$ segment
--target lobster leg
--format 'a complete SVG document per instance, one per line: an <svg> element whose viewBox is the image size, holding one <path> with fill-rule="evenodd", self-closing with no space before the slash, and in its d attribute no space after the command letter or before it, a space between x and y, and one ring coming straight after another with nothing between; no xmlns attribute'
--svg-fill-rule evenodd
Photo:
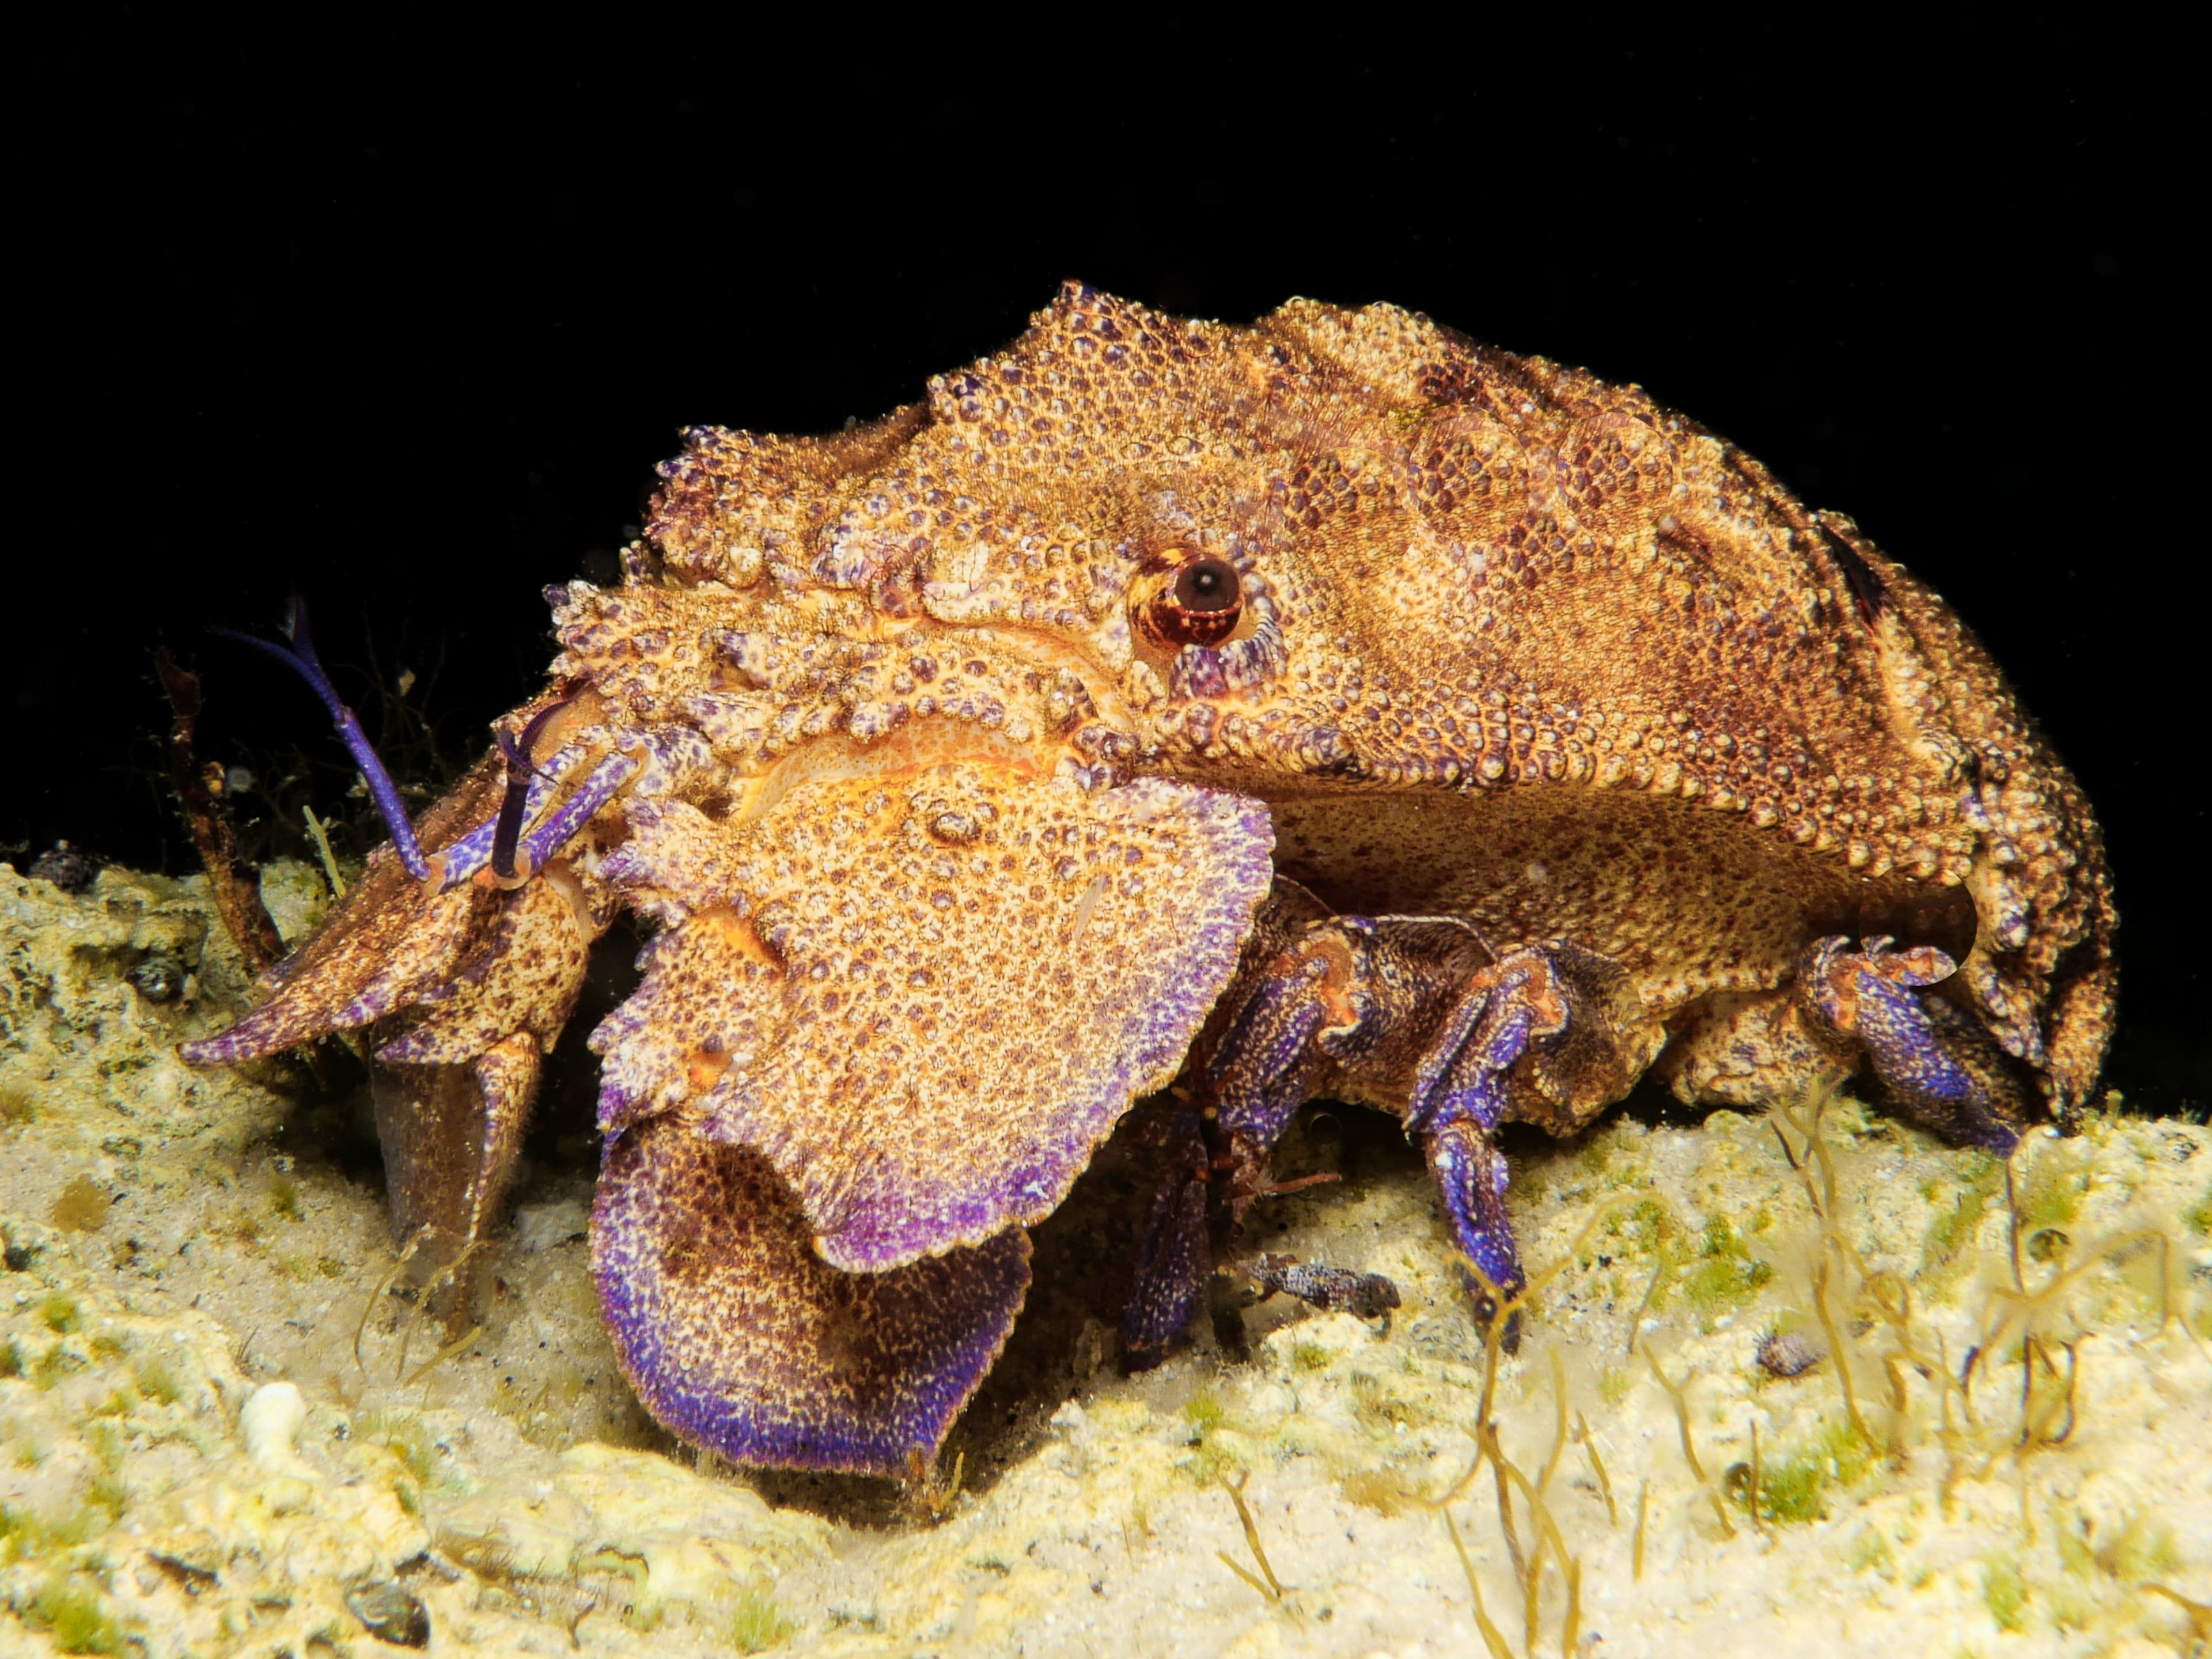
<svg viewBox="0 0 2212 1659"><path fill-rule="evenodd" d="M1830 936L1807 947L1797 965L1796 999L1801 1013L1826 1036L1863 1050L1881 1085L1885 1103L1954 1141L2006 1157L2014 1149L2027 1102L2011 1066L1967 1020L1940 999L1919 995L1920 989L1949 978L1956 967L1947 953L1929 945L1896 952L1888 938L1869 938L1855 951L1841 936Z"/></svg>

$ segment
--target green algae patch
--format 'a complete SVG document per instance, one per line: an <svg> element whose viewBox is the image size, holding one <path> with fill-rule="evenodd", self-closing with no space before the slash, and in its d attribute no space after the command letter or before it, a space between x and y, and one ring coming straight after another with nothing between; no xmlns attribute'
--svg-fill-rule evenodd
<svg viewBox="0 0 2212 1659"><path fill-rule="evenodd" d="M1958 1282L1977 1261L1975 1247L1984 1222L1994 1205L2002 1204L2005 1165L1984 1152L1961 1153L1961 1184L1948 1206L1942 1200L1945 1182L1934 1178L1923 1184L1922 1196L1937 1210L1923 1233L1921 1266L1913 1279L1924 1296L1942 1297Z"/></svg>
<svg viewBox="0 0 2212 1659"><path fill-rule="evenodd" d="M1201 1444L1212 1431L1224 1425L1226 1414L1217 1395L1209 1390L1196 1394L1184 1403L1182 1414L1189 1432L1190 1443Z"/></svg>
<svg viewBox="0 0 2212 1659"><path fill-rule="evenodd" d="M1770 1523L1803 1524L1827 1517L1832 1490L1853 1486L1866 1478L1875 1464L1875 1450L1848 1421L1827 1422L1808 1441L1763 1462L1758 1482L1759 1514ZM1749 1470L1741 1464L1730 1471L1732 1488L1746 1509L1750 1508Z"/></svg>
<svg viewBox="0 0 2212 1659"><path fill-rule="evenodd" d="M84 1574L57 1574L41 1585L25 1610L26 1622L50 1634L58 1651L70 1655L120 1655L126 1651L126 1637L95 1581Z"/></svg>
<svg viewBox="0 0 2212 1659"><path fill-rule="evenodd" d="M1609 1217L1601 1230L1605 1235L1646 1255L1668 1255L1681 1249L1686 1232L1672 1207L1662 1197L1648 1196L1636 1201L1625 1211Z"/></svg>
<svg viewBox="0 0 2212 1659"><path fill-rule="evenodd" d="M2212 1188L2208 1188L2204 1195L2184 1212L2182 1219L2187 1230L2200 1236L2212 1236Z"/></svg>
<svg viewBox="0 0 2212 1659"><path fill-rule="evenodd" d="M64 1293L55 1291L41 1301L39 1312L41 1322L52 1332L64 1336L76 1333L82 1326L82 1312L77 1302Z"/></svg>
<svg viewBox="0 0 2212 1659"><path fill-rule="evenodd" d="M1677 1290L1684 1303L1698 1315L1709 1330L1711 1319L1747 1301L1773 1279L1773 1269L1769 1262L1752 1256L1735 1227L1723 1218L1717 1216L1707 1222L1697 1255L1678 1277Z"/></svg>
<svg viewBox="0 0 2212 1659"><path fill-rule="evenodd" d="M114 1512L105 1504L86 1502L58 1516L46 1516L27 1509L0 1506L0 1563L39 1559L58 1553L72 1550L97 1536L114 1518Z"/></svg>
<svg viewBox="0 0 2212 1659"><path fill-rule="evenodd" d="M421 1486L428 1487L437 1484L440 1455L433 1431L416 1414L401 1410L380 1410L364 1413L356 1426L356 1431L366 1443L383 1447L392 1455Z"/></svg>
<svg viewBox="0 0 2212 1659"><path fill-rule="evenodd" d="M2008 1559L1999 1559L1985 1564L1982 1576L1982 1598L1996 1627L2008 1633L2017 1633L2024 1628L2027 1589L2018 1566Z"/></svg>
<svg viewBox="0 0 2212 1659"><path fill-rule="evenodd" d="M2044 1228L2063 1228L2076 1222L2094 1178L2098 1149L2077 1140L2049 1146L2033 1161L2018 1190L2017 1214L2023 1234Z"/></svg>
<svg viewBox="0 0 2212 1659"><path fill-rule="evenodd" d="M1889 1540L1873 1527L1866 1526L1856 1535L1845 1553L1845 1563L1854 1574L1872 1573L1888 1582L1893 1582L1897 1575L1895 1556Z"/></svg>
<svg viewBox="0 0 2212 1659"><path fill-rule="evenodd" d="M2069 1573L2086 1581L2102 1577L2119 1585L2132 1586L2182 1571L2185 1565L2170 1524L2160 1518L2147 1519L2140 1510L2130 1510L2117 1527L2106 1527L2101 1538L2093 1522L2077 1511L2057 1527L2056 1545L2061 1562Z"/></svg>
<svg viewBox="0 0 2212 1659"><path fill-rule="evenodd" d="M145 1398L161 1406L172 1406L177 1403L185 1390L185 1383L175 1364L165 1356L157 1354L136 1367L134 1373L137 1391Z"/></svg>
<svg viewBox="0 0 2212 1659"><path fill-rule="evenodd" d="M729 1644L740 1653L756 1654L781 1645L796 1633L796 1626L782 1614L772 1594L762 1586L749 1586L735 1598L726 1631Z"/></svg>
<svg viewBox="0 0 2212 1659"><path fill-rule="evenodd" d="M299 1185L287 1175L280 1171L271 1180L270 1190L270 1207L274 1213L289 1221L298 1222L303 1219Z"/></svg>
<svg viewBox="0 0 2212 1659"><path fill-rule="evenodd" d="M1182 1465L1185 1474L1202 1485L1210 1484L1245 1466L1246 1459L1234 1431L1228 1413L1216 1393L1209 1389L1199 1392L1183 1403L1182 1416L1188 1444L1194 1449L1194 1455Z"/></svg>
<svg viewBox="0 0 2212 1659"><path fill-rule="evenodd" d="M29 1087L12 1080L0 1085L0 1128L25 1128L36 1122L39 1117L35 1094Z"/></svg>

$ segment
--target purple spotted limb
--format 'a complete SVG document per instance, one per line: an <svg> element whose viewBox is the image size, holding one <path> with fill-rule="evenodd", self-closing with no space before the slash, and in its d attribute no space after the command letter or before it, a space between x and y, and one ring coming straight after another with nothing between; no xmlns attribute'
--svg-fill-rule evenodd
<svg viewBox="0 0 2212 1659"><path fill-rule="evenodd" d="M1799 1002L1828 1036L1863 1050L1880 1081L1885 1102L1952 1140L2007 1158L2018 1144L2017 1119L2023 1114L2017 1084L1984 1037L1939 998L1920 995L1921 988L1941 983L1956 971L1949 955L1930 945L1895 951L1892 938L1871 937L1856 951L1844 937L1831 935L1808 946L1797 966Z"/></svg>
<svg viewBox="0 0 2212 1659"><path fill-rule="evenodd" d="M1505 1206L1509 1167L1493 1137L1501 1122L1523 1120L1565 1134L1625 1091L1641 1067L1625 975L1607 959L1559 939L1494 955L1463 924L1445 919L1333 917L1308 922L1239 981L1202 1073L1202 1091L1170 1133L1168 1170L1140 1245L1138 1279L1124 1322L1125 1347L1135 1364L1154 1363L1191 1316L1249 1203L1270 1191L1265 1170L1273 1146L1300 1103L1322 1095L1400 1102L1406 1129L1421 1143L1483 1320L1525 1283ZM1806 1018L1843 1073L1869 1061L1887 1102L1953 1139L2004 1156L2016 1145L2017 1086L2002 1058L1943 999L1922 993L1955 971L1950 957L1931 945L1896 951L1888 938L1869 938L1858 951L1834 936L1809 945L1799 962L1796 994ZM1516 1320L1501 1334L1510 1347L1518 1337Z"/></svg>
<svg viewBox="0 0 2212 1659"><path fill-rule="evenodd" d="M1504 1201L1508 1169L1492 1133L1509 1117L1553 1123L1621 1085L1627 1068L1611 1006L1621 975L1608 961L1559 941L1494 956L1466 924L1450 918L1352 917L1314 921L1241 984L1203 1074L1203 1092L1171 1141L1170 1164L1140 1248L1139 1278L1124 1325L1125 1350L1135 1365L1156 1362L1192 1312L1250 1204L1273 1190L1265 1174L1273 1147L1300 1103L1322 1096L1404 1100L1406 1131L1422 1144L1482 1320L1497 1317L1492 1291L1510 1296L1525 1282ZM1347 1306L1359 1286L1306 1273L1300 1280ZM1286 1279L1274 1287L1304 1295Z"/></svg>
<svg viewBox="0 0 2212 1659"><path fill-rule="evenodd" d="M270 972L275 994L222 1035L182 1046L188 1062L237 1064L338 1030L374 1028L372 1080L396 1234L433 1280L445 1268L451 1317L463 1316L470 1299L469 1262L499 1211L543 1072L543 1056L573 1007L600 925L586 890L526 882L610 798L638 763L616 756L524 838L521 809L542 805L557 784L528 765L527 751L560 703L541 711L516 739L501 735L509 785L495 814L495 761L483 763L426 817L420 836L353 713L339 699L313 648L304 604L295 599L286 643L229 635L291 665L325 702L390 829L398 862L375 860L314 938ZM495 885L470 881L483 866L519 847L529 860L522 873ZM444 850L426 858L424 842Z"/></svg>

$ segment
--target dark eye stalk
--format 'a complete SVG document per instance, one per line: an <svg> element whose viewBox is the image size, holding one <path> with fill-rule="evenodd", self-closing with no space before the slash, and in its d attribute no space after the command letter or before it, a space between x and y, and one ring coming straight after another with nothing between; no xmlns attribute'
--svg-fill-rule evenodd
<svg viewBox="0 0 2212 1659"><path fill-rule="evenodd" d="M504 883L517 880L516 856L532 777L546 776L530 758L536 742L551 720L575 700L571 695L540 710L523 728L519 737L509 733L503 726L495 727L495 740L507 763L507 785L497 821L490 863L495 875Z"/></svg>
<svg viewBox="0 0 2212 1659"><path fill-rule="evenodd" d="M1227 639L1239 624L1243 608L1242 586L1237 571L1231 562L1214 556L1188 558L1177 569L1171 582L1146 603L1140 618L1144 631L1159 645L1174 649L1188 645L1214 646Z"/></svg>

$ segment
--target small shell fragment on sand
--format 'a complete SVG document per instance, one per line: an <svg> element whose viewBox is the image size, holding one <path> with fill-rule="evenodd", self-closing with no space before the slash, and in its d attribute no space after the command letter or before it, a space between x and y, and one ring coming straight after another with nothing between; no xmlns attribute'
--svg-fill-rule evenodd
<svg viewBox="0 0 2212 1659"><path fill-rule="evenodd" d="M1795 1378L1819 1364L1827 1357L1825 1349L1795 1333L1770 1332L1763 1337L1755 1353L1759 1363L1772 1376L1782 1379Z"/></svg>
<svg viewBox="0 0 2212 1659"><path fill-rule="evenodd" d="M297 1387L288 1381L264 1384L251 1395L240 1411L240 1427L245 1447L256 1463L265 1468L285 1469L297 1458L297 1436L306 1417L305 1402Z"/></svg>

